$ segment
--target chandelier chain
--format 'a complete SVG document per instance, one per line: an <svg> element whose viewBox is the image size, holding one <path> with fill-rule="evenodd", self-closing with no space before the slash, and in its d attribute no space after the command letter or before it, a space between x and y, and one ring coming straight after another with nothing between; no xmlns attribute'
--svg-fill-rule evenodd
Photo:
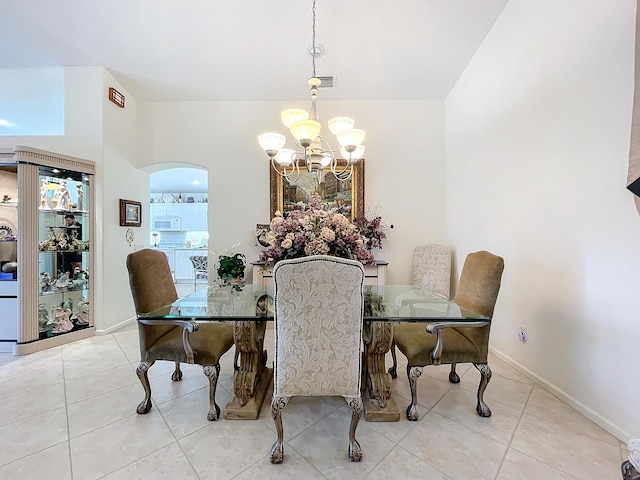
<svg viewBox="0 0 640 480"><path fill-rule="evenodd" d="M316 40L315 42L316 34L316 0L313 0L312 7L312 46L311 50L312 62L312 77L315 78L316 76L316 66L315 62L316 58Z"/></svg>

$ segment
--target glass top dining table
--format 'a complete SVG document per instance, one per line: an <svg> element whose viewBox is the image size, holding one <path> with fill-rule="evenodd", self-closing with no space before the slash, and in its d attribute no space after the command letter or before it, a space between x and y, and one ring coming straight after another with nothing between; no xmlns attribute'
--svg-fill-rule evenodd
<svg viewBox="0 0 640 480"><path fill-rule="evenodd" d="M138 319L158 320L167 319L205 321L273 321L273 309L274 285L246 284L235 287L228 285L224 286L212 285L178 299L171 304L150 312L138 315ZM448 321L463 322L490 322L489 318L460 307L454 302L414 285L387 285L385 286L365 286L365 302L364 321L417 322L423 323Z"/></svg>
<svg viewBox="0 0 640 480"><path fill-rule="evenodd" d="M247 284L235 286L211 285L154 311L137 316L141 323L154 324L165 321L200 323L215 321L226 321L234 324L234 340L236 353L240 357L234 373L234 397L224 410L224 419L257 419L274 371L263 358L255 352L264 352L264 337L266 325L274 320L274 285ZM489 318L463 308L436 294L412 285L388 285L384 286L364 286L363 342L363 374L366 379L363 397L367 399L364 405L365 419L369 421L399 421L400 412L391 395L391 376L385 369L384 355L389 352L392 343L394 324L401 322L424 322L426 330L440 326L482 326L490 324Z"/></svg>

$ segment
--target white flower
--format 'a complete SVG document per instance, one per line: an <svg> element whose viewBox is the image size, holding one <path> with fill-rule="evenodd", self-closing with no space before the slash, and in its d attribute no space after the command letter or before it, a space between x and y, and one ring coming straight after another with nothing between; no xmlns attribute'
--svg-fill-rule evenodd
<svg viewBox="0 0 640 480"><path fill-rule="evenodd" d="M335 232L329 228L324 226L321 230L320 234L320 238L325 241L330 242L334 240L335 238Z"/></svg>
<svg viewBox="0 0 640 480"><path fill-rule="evenodd" d="M295 234L291 232L290 232L286 234L285 238L289 240L293 241L295 237ZM289 247L284 247L287 248Z"/></svg>
<svg viewBox="0 0 640 480"><path fill-rule="evenodd" d="M283 240L282 244L281 242L281 247L285 249L287 249L291 248L293 244L292 240L287 238L288 239Z"/></svg>

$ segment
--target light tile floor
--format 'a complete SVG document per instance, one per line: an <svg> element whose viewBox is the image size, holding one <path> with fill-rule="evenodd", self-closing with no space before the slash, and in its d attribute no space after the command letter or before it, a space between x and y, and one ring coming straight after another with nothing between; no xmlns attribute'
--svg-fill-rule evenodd
<svg viewBox="0 0 640 480"><path fill-rule="evenodd" d="M91 338L23 357L0 355L0 479L72 479L76 480L114 479L315 479L489 479L620 480L620 466L627 446L494 356L489 357L493 375L485 396L494 416L480 419L475 412L475 394L480 374L472 367L458 368L462 383L453 386L447 381L448 367L428 367L419 380L419 422L373 423L361 420L356 433L364 453L361 464L347 461L347 443L350 412L341 398L294 398L283 412L285 431L285 463L271 466L268 452L276 436L267 400L258 420L231 420L207 421L208 383L199 366L185 366L182 382L170 381L173 364L158 361L150 370L154 406L148 415L136 415L135 408L144 395L134 370L139 358L137 332L133 326L113 334ZM223 357L217 400L222 409L232 397L232 350ZM393 395L402 412L409 402L409 386L401 364L401 374L393 383ZM267 349L273 351L273 331L268 329Z"/></svg>

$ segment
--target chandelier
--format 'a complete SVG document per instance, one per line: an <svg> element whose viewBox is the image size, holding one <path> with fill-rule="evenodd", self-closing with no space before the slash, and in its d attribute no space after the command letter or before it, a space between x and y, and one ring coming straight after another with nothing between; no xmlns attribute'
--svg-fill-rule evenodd
<svg viewBox="0 0 640 480"><path fill-rule="evenodd" d="M320 182L322 172L328 167L338 180L347 180L352 176L354 164L363 156L365 148L362 144L366 131L354 128L355 121L348 117L335 117L328 121L328 129L336 136L339 146L332 149L327 139L320 135L321 127L317 113L316 101L321 80L316 77L316 58L322 54L323 50L322 46L316 44L316 1L313 0L312 11L312 44L309 52L312 58L312 77L308 79L311 96L311 113L300 109L288 109L281 112L281 120L295 139L296 149L283 148L286 142L285 136L278 133L266 133L259 135L258 141L269 157L274 170L292 183L296 181L300 174L300 164L302 160L306 168ZM337 158L338 151L343 158Z"/></svg>

